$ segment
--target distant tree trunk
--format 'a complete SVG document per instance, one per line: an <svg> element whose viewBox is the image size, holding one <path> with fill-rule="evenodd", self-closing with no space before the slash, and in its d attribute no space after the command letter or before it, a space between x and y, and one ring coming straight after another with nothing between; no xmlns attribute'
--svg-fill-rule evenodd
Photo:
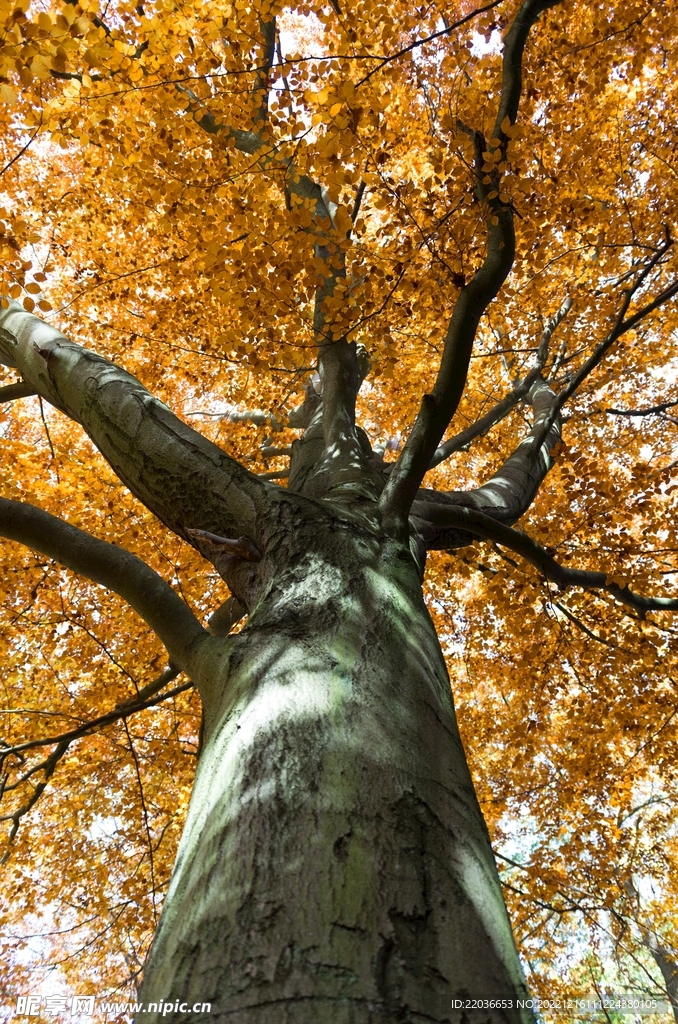
<svg viewBox="0 0 678 1024"><path fill-rule="evenodd" d="M649 950L661 972L665 983L668 997L676 1024L678 1024L678 964L670 951L663 947L655 933L644 932L644 942Z"/></svg>
<svg viewBox="0 0 678 1024"><path fill-rule="evenodd" d="M239 635L215 642L204 654L205 738L184 835L139 997L146 1002L211 1002L211 1014L191 1014L189 1019L259 1024L325 1024L480 1019L449 1010L451 999L465 996L526 998L527 993L503 901L487 830L477 802L455 720L449 680L436 634L423 600L419 572L409 550L338 513L327 526L326 506L319 521L295 522L295 533L281 531L275 559L283 568ZM138 1020L186 1021L186 1008L164 1012L138 1014ZM483 1021L531 1019L531 1015L492 1011L483 1014Z"/></svg>
<svg viewBox="0 0 678 1024"><path fill-rule="evenodd" d="M632 878L628 878L622 884L628 895L635 905L633 917L640 930L643 944L652 956L662 975L666 988L667 997L673 1013L675 1024L678 1024L678 959L675 952L667 947L654 927L646 920L642 910L640 893L636 887Z"/></svg>

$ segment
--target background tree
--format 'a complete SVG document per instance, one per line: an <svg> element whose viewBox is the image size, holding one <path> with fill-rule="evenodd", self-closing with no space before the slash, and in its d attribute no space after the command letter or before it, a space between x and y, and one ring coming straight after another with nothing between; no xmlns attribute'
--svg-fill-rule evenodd
<svg viewBox="0 0 678 1024"><path fill-rule="evenodd" d="M447 1019L450 995L524 992L503 911L494 866L456 732L442 660L421 599L421 582L447 658L465 746L504 877L506 897L531 988L546 997L607 984L612 963L634 987L670 992L675 954L676 763L674 446L675 334L675 16L657 3L551 2L300 7L171 1L154 4L7 5L0 61L4 159L2 361L8 368L3 422L4 754L6 992L13 996L33 973L29 935L49 933L36 953L68 983L115 989L139 979L183 826L199 746L200 692L206 712L200 775L180 862L142 994L208 999L240 1019L350 1020ZM173 911L187 891L198 912ZM198 936L219 950L211 961Z"/></svg>

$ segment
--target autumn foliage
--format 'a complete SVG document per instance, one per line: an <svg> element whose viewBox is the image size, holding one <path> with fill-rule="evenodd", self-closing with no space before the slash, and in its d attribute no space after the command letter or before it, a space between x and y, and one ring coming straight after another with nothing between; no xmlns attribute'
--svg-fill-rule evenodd
<svg viewBox="0 0 678 1024"><path fill-rule="evenodd" d="M469 431L434 459L423 487L456 493L479 487L498 471L534 425L529 388L539 372L562 403L562 440L551 450L552 465L517 527L563 568L603 573L603 585L571 586L501 538L473 534L429 552L424 589L448 662L461 731L494 847L529 985L544 998L600 990L667 993L659 958L678 970L678 655L675 611L624 603L624 593L675 598L678 569L678 393L676 74L678 15L656 0L545 3L525 48L520 113L500 119L503 41L520 5L513 0L404 3L353 0L285 7L267 0L117 0L111 3L0 2L1 293L134 375L177 414L254 472L286 485L290 445L300 434L291 416L315 378L318 348L346 338L364 347L370 368L357 400L357 420L387 463L395 462L437 377L453 309L495 245L497 259L515 258L497 297L483 310L448 438ZM1 541L1 744L17 749L3 760L0 990L9 1002L57 964L57 985L76 991L131 992L142 969L181 834L199 747L200 702L187 677L166 672L164 690L136 697L167 669L167 654L153 631L118 597L17 543ZM0 390L3 497L31 503L140 556L205 620L230 594L213 567L130 494L77 424L39 397ZM474 435L472 426L511 393L514 399ZM22 384L8 366L4 387ZM121 716L127 700L145 707Z"/></svg>

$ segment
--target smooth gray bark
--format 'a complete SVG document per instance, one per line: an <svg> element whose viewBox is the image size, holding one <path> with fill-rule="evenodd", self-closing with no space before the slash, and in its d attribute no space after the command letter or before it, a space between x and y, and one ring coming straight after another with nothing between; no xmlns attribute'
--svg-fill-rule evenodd
<svg viewBox="0 0 678 1024"><path fill-rule="evenodd" d="M18 368L25 382L51 404L82 425L102 455L129 489L175 532L187 539L187 528L210 530L230 536L244 533L256 540L258 511L268 497L269 487L210 441L178 419L168 407L148 392L137 379L96 353L70 341L64 335L10 299L8 309L0 311L0 363Z"/></svg>
<svg viewBox="0 0 678 1024"><path fill-rule="evenodd" d="M453 996L527 996L504 904L487 831L476 799L456 725L449 682L436 634L422 599L420 576L408 550L326 507L295 532L280 537L281 571L251 614L246 629L206 655L200 689L205 693L205 738L184 835L139 998L147 1002L211 1002L211 1012L190 1019L257 1024L384 1024L399 1021L462 1021L463 1015L448 1008ZM138 1021L184 1021L180 1011L139 1014ZM522 1015L488 1010L483 1021L517 1020Z"/></svg>

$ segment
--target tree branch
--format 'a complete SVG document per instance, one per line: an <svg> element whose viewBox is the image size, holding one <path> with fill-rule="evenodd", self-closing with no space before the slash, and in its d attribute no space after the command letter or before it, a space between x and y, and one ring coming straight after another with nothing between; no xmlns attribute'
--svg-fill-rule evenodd
<svg viewBox="0 0 678 1024"><path fill-rule="evenodd" d="M123 708L146 701L179 675L181 671L177 667L171 664L155 679L140 690L133 696L120 703L117 707Z"/></svg>
<svg viewBox="0 0 678 1024"><path fill-rule="evenodd" d="M436 451L431 461L430 468L433 468L456 452L461 450L471 443L474 439L483 435L506 416L519 402L527 396L539 377L547 358L549 343L554 332L572 307L572 299L568 296L557 313L549 320L542 334L537 353L536 364L519 384L487 413L465 429L443 443Z"/></svg>
<svg viewBox="0 0 678 1024"><path fill-rule="evenodd" d="M274 412L269 412L259 409L245 409L235 406L229 406L225 412L217 413L204 412L198 410L186 413L187 416L203 416L235 423L242 422L250 422L260 426L268 424L273 431L278 432L285 428Z"/></svg>
<svg viewBox="0 0 678 1024"><path fill-rule="evenodd" d="M424 395L419 413L409 437L381 496L380 505L385 524L404 532L409 509L443 435L457 408L465 387L469 364L479 320L511 271L515 250L515 237L512 206L499 198L499 172L496 167L504 159L509 138L506 132L515 122L522 88L522 59L529 31L542 12L557 5L562 0L525 0L505 38L502 89L493 136L500 145L482 150L486 142L479 132L473 133L476 156L476 196L487 211L487 254L482 265L461 292L455 304L445 340L442 359L432 393ZM478 155L489 162L478 168Z"/></svg>
<svg viewBox="0 0 678 1024"><path fill-rule="evenodd" d="M393 54L383 58L378 65L367 74L357 83L357 88L366 82L386 65L391 62L398 59L418 47L449 34L466 23L479 15L497 7L503 0L493 0L486 5L471 12L462 18L441 30L412 43Z"/></svg>
<svg viewBox="0 0 678 1024"><path fill-rule="evenodd" d="M602 645L614 648L615 644L599 636L591 630L569 609L561 602L553 602L554 606L564 614L567 619L583 632L586 636Z"/></svg>
<svg viewBox="0 0 678 1024"><path fill-rule="evenodd" d="M255 87L255 94L260 91L261 95L259 107L259 118L261 122L266 122L268 114L269 74L275 61L276 49L276 16L269 21L259 21L263 40L263 58L261 66L257 72L257 81Z"/></svg>
<svg viewBox="0 0 678 1024"><path fill-rule="evenodd" d="M253 562L261 562L261 553L249 538L242 536L236 539L230 538L225 538L207 531L196 529L191 529L187 531L189 535L200 539L213 546L224 548L232 555L238 558Z"/></svg>
<svg viewBox="0 0 678 1024"><path fill-rule="evenodd" d="M29 547L54 559L62 565L117 593L135 610L154 631L168 650L172 663L185 670L190 663L191 648L208 635L193 614L166 581L137 556L113 544L97 539L86 532L28 503L0 498L0 535Z"/></svg>
<svg viewBox="0 0 678 1024"><path fill-rule="evenodd" d="M540 486L552 465L550 453L561 437L561 427L560 416L556 419L538 451L533 454L532 445L533 438L542 434L542 425L550 416L556 397L541 377L537 377L527 396L534 409L534 424L531 430L500 468L487 482L475 489L464 492L446 492L448 500L484 511L494 519L510 525L522 517L531 505Z"/></svg>
<svg viewBox="0 0 678 1024"><path fill-rule="evenodd" d="M480 487L468 491L448 492L420 489L412 507L413 515L428 521L428 506L461 507L480 510L494 521L510 526L523 516L530 506L551 466L550 451L560 439L561 422L557 417L536 458L531 451L532 438L541 432L541 425L548 416L555 400L555 395L541 377L537 377L527 397L534 409L534 426L496 473ZM461 533L456 526L438 526L434 529L429 520L426 546L430 548L456 547L470 542L468 534Z"/></svg>
<svg viewBox="0 0 678 1024"><path fill-rule="evenodd" d="M346 225L347 231L339 230L334 220L339 208L329 198L328 192L306 174L296 174L292 158L278 158L274 145L263 153L264 137L254 132L244 133L217 123L203 102L188 87L177 85L178 89L189 98L189 105L199 125L210 134L217 135L223 132L239 151L250 154L261 153L259 163L284 171L286 199L291 209L291 197L312 202L313 221L307 232L314 238L314 255L323 262L322 279L316 290L314 312L314 330L318 351L318 368L323 381L323 433L325 448L321 455L317 476L325 479L327 486L342 485L364 490L372 497L376 496L378 483L355 429L355 403L361 380L356 355L356 346L344 337L335 337L327 320L324 303L334 295L338 282L346 279L345 250L351 221ZM275 24L262 24L265 54L263 70L271 66L275 52ZM258 89L262 88L261 68L259 70Z"/></svg>
<svg viewBox="0 0 678 1024"><path fill-rule="evenodd" d="M242 619L247 614L247 610L235 596L233 594L213 612L208 620L207 627L210 633L217 636L225 636L229 634L234 625Z"/></svg>
<svg viewBox="0 0 678 1024"><path fill-rule="evenodd" d="M605 410L606 413L615 415L633 417L641 417L663 413L663 412L678 405L678 400L657 404L659 405L638 410L624 410L613 408L609 408Z"/></svg>
<svg viewBox="0 0 678 1024"><path fill-rule="evenodd" d="M72 342L12 300L8 308L0 311L0 362L18 367L26 383L70 418L81 424L123 483L172 530L202 551L201 543L188 535L189 528L205 529L223 536L248 536L256 542L259 519L269 500L269 486L171 413L169 409L146 390L137 379L104 358Z"/></svg>
<svg viewBox="0 0 678 1024"><path fill-rule="evenodd" d="M36 395L38 392L33 386L23 381L20 381L0 388L0 403L8 402Z"/></svg>
<svg viewBox="0 0 678 1024"><path fill-rule="evenodd" d="M514 551L539 570L547 580L556 583L562 590L574 586L591 590L602 590L611 594L615 599L639 612L642 616L649 611L678 611L678 598L646 597L635 593L625 585L617 583L604 572L575 569L561 566L547 550L521 531L505 526L478 510L456 506L425 504L414 503L413 515L417 517L420 511L430 526L446 528L453 527L497 543ZM426 544L426 527L422 533ZM437 546L434 541L428 548Z"/></svg>
<svg viewBox="0 0 678 1024"><path fill-rule="evenodd" d="M178 694L194 687L194 683L190 680L162 694L157 692L180 673L178 669L167 668L160 676L141 691L137 697L123 702L108 712L60 735L25 741L19 744L0 749L0 765L7 756L46 746L65 743L69 745L75 740L82 737L95 730L154 706ZM41 765L30 768L30 775L42 769ZM29 777L27 772L25 778Z"/></svg>
<svg viewBox="0 0 678 1024"><path fill-rule="evenodd" d="M264 145L263 136L253 131L246 131L230 127L218 122L205 103L189 88L178 83L174 83L176 90L187 98L188 102L187 108L193 115L196 124L209 134L217 136L222 135L225 143L232 141L238 151L248 155L256 155Z"/></svg>
<svg viewBox="0 0 678 1024"><path fill-rule="evenodd" d="M286 199L291 208L292 196L312 203L313 221L308 231L314 239L314 256L323 262L322 280L316 288L314 311L314 330L318 351L318 368L323 380L323 434L325 443L317 475L325 478L327 485L340 484L367 490L372 497L376 496L377 481L372 479L371 467L355 430L355 403L360 382L354 343L349 343L344 337L334 338L324 310L324 302L332 297L339 281L345 280L345 237L335 227L336 206L322 187L307 175L295 173L293 160L276 156L275 146L262 153L259 162L284 171ZM197 117L204 104L185 86L176 86L188 97L197 122L205 131L215 135L223 132L238 150L252 155L261 151L264 144L263 136L252 132L244 133L218 124L209 111Z"/></svg>
<svg viewBox="0 0 678 1024"><path fill-rule="evenodd" d="M345 249L352 221L341 227L334 221L339 209L330 199L327 191L305 174L296 174L293 159L278 156L274 144L264 151L265 137L255 132L244 133L218 123L206 106L188 87L177 85L177 89L186 96L197 123L211 135L222 135L240 151L251 155L259 154L258 163L284 172L286 201L291 211L293 198L311 203L313 219L307 230L313 241L316 260L322 260L321 278L316 289L314 312L314 330L318 353L318 367L323 383L323 429L324 447L318 454L318 469L312 476L317 490L340 485L364 492L374 499L381 485L356 430L355 419L356 396L361 381L354 343L334 334L326 314L325 302L333 296L339 282L346 279ZM255 91L262 89L275 54L275 22L261 24L264 43L264 63L259 70ZM363 184L358 191L359 198L364 190ZM359 199L354 209L354 220L359 204Z"/></svg>
<svg viewBox="0 0 678 1024"><path fill-rule="evenodd" d="M170 666L155 680L142 689L136 697L124 702L111 711L59 736L27 741L23 743L0 749L0 800L5 793L16 789L38 772L44 772L44 777L35 787L28 800L13 812L0 816L0 821L13 821L7 841L9 846L15 837L22 819L35 805L41 796L57 766L75 740L94 731L154 706L193 687L193 683L189 681L159 696L154 695L169 681L179 675L179 670ZM54 744L57 748L46 758L26 771L14 782L8 785L9 773L4 768L5 759L11 755L21 756L23 751ZM6 863L11 852L8 848L0 860L0 865Z"/></svg>
<svg viewBox="0 0 678 1024"><path fill-rule="evenodd" d="M560 411L569 398L576 392L583 382L600 363L614 343L651 313L678 294L678 279L673 282L652 300L629 317L626 316L633 297L643 285L654 268L661 262L674 243L666 227L664 242L657 250L638 275L633 283L624 293L624 297L612 328L604 340L597 345L591 355L573 376L558 396L549 417L543 422L541 432L532 439L532 451L536 453L540 448Z"/></svg>

